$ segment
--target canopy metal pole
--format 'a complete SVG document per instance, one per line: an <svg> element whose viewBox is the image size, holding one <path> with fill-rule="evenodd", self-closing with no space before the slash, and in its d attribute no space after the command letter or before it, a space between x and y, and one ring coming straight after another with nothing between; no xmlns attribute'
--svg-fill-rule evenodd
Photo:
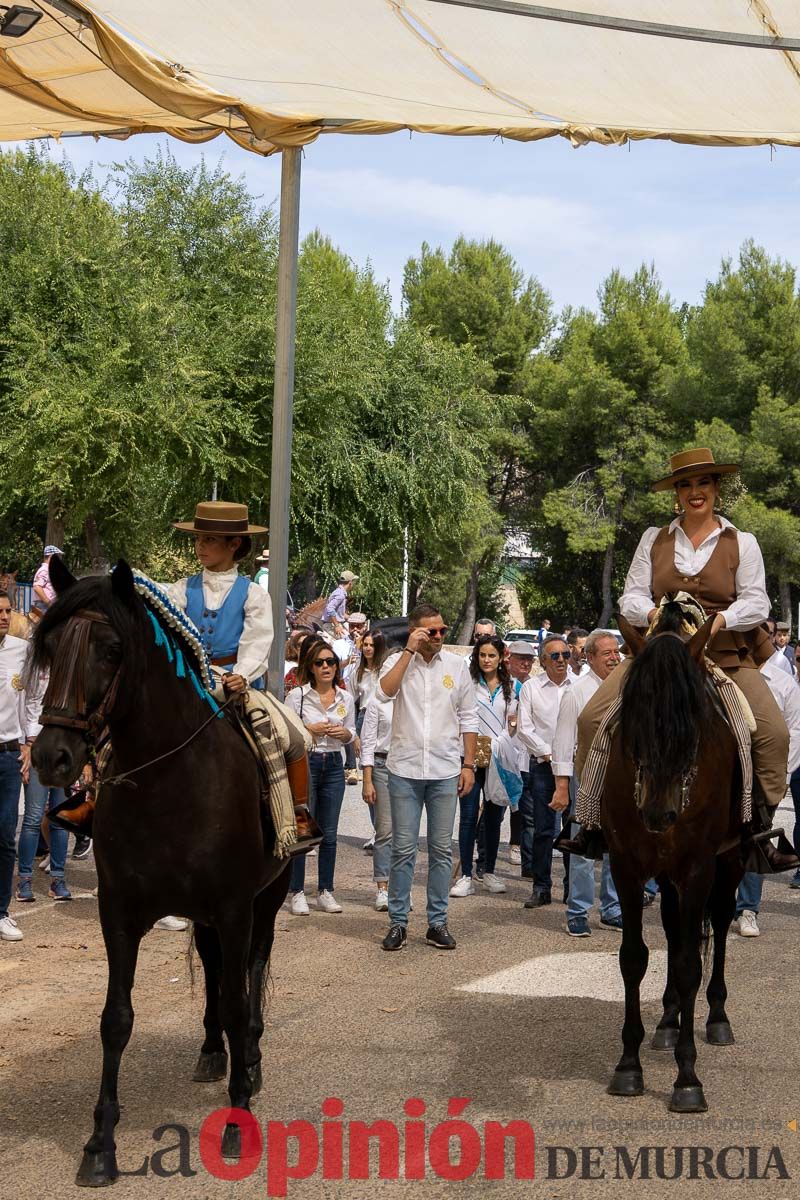
<svg viewBox="0 0 800 1200"><path fill-rule="evenodd" d="M301 152L300 148L286 148L282 153L277 300L269 521L269 590L272 604L274 637L269 659L269 691L279 699L284 698L283 675L286 635L285 611L288 582L289 520L292 449L292 432L300 196Z"/></svg>

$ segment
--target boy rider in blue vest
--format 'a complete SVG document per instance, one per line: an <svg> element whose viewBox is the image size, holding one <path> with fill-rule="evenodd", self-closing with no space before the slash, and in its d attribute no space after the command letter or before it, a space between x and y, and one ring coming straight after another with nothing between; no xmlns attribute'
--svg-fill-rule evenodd
<svg viewBox="0 0 800 1200"><path fill-rule="evenodd" d="M266 528L249 524L247 506L220 501L198 503L193 522L173 522L175 529L194 536L196 554L203 571L167 587L170 598L185 611L196 626L212 664L221 674L222 687L227 695L263 690L273 631L271 599L267 592L239 572L236 564L251 552L253 536L267 534ZM308 762L304 737L291 722L290 715L285 720L289 744L284 754L286 774L293 799L297 839L288 851L292 854L304 853L319 841L319 829L308 811L309 785Z"/></svg>

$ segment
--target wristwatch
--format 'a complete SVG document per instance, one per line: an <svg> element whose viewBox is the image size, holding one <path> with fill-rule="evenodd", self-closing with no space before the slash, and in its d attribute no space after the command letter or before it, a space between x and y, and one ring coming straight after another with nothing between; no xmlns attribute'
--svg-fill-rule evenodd
<svg viewBox="0 0 800 1200"><path fill-rule="evenodd" d="M462 763L462 769L468 769L474 772L476 771L475 764Z"/></svg>

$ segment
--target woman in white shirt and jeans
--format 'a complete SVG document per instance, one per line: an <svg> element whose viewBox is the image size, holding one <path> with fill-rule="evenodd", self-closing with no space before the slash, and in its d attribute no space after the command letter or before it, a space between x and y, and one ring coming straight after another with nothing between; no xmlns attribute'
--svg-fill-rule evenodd
<svg viewBox="0 0 800 1200"><path fill-rule="evenodd" d="M321 911L334 913L342 911L333 894L338 824L345 788L343 747L356 739L353 696L341 684L339 659L324 638L313 636L304 642L298 667L298 686L287 695L285 703L297 713L314 738L314 746L309 756L311 783L311 811L324 832L318 855L318 906ZM305 856L298 856L292 861L290 911L296 915L308 915L309 909L304 893Z"/></svg>
<svg viewBox="0 0 800 1200"><path fill-rule="evenodd" d="M505 645L499 637L486 635L479 638L474 647L470 661L470 670L474 683L479 723L478 744L479 755L483 738L495 739L507 728L509 719L516 711L517 704L512 680L505 659ZM463 897L473 894L472 870L481 794L485 782L487 766L478 766L472 790L460 797L459 848L461 858L462 876L450 890L452 897ZM506 808L490 803L484 804L483 817L485 836L485 869L481 881L489 893L504 893L507 887L494 873L499 844L500 830Z"/></svg>

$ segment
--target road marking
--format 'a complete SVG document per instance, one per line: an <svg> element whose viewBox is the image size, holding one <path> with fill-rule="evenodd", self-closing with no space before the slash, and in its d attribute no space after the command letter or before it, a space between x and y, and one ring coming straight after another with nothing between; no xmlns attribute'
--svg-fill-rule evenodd
<svg viewBox="0 0 800 1200"><path fill-rule="evenodd" d="M540 956L460 986L458 990L476 993L536 997L577 997L617 1002L625 1001L617 953L573 952ZM666 950L650 950L648 970L641 987L642 1001L660 1000L663 992L666 976Z"/></svg>

